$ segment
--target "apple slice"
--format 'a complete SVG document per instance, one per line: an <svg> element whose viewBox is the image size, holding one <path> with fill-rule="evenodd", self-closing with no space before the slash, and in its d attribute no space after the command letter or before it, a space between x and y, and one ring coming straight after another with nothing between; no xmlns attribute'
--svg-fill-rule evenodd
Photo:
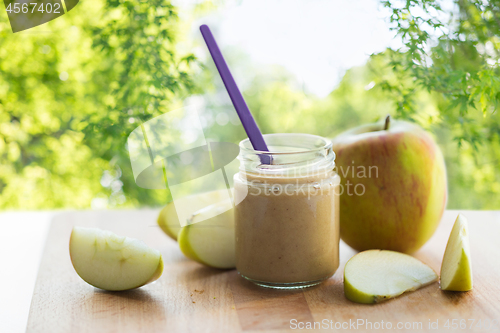
<svg viewBox="0 0 500 333"><path fill-rule="evenodd" d="M178 240L181 251L189 258L208 266L224 269L235 268L235 241L234 218L234 211L232 203L229 199L222 202L212 205L194 213L189 222L190 224L182 228L179 234ZM205 220L206 215L213 216L211 218ZM220 215L214 216L214 213Z"/></svg>
<svg viewBox="0 0 500 333"><path fill-rule="evenodd" d="M406 292L416 290L437 280L438 277L434 270L425 264L411 256L398 252L382 250L368 250L357 254L350 259L345 266L344 273L344 292L346 297L350 300L354 302L370 304L371 303L378 303L400 295Z"/></svg>
<svg viewBox="0 0 500 333"><path fill-rule="evenodd" d="M181 228L175 208L173 202L170 202L161 210L157 219L157 223L160 227L165 233L167 235L173 239L177 241L177 235Z"/></svg>
<svg viewBox="0 0 500 333"><path fill-rule="evenodd" d="M83 280L97 288L114 291L126 290L139 287L156 280L161 276L163 269L163 261L160 252L150 248L141 241L126 237L119 236L109 231L93 228L74 227L71 235L69 247L71 260L76 272Z"/></svg>
<svg viewBox="0 0 500 333"><path fill-rule="evenodd" d="M455 291L467 291L473 289L473 283L471 261L468 233L468 226L467 219L461 214L459 214L454 224L448 241L442 262L440 284L442 290Z"/></svg>
<svg viewBox="0 0 500 333"><path fill-rule="evenodd" d="M176 200L176 205L172 202L168 203L160 212L157 222L161 229L170 237L175 240L177 240L179 231L180 231L181 227L177 213L176 206L184 211L189 215L200 209L216 203L228 197L228 189L221 189L223 190L218 190L185 197Z"/></svg>

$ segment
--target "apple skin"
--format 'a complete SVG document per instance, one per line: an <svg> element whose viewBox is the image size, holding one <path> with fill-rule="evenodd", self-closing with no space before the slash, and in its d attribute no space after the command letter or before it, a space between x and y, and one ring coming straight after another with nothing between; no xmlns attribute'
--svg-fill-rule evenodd
<svg viewBox="0 0 500 333"><path fill-rule="evenodd" d="M384 129L386 121L366 125L347 131L333 139L333 149L336 154L336 169L342 180L343 192L340 196L340 235L342 240L356 250L381 249L409 253L415 252L433 235L440 221L447 202L447 185L446 170L443 155L431 136L417 125L404 121L392 121L388 118L388 129ZM358 196L354 191L354 187L358 184L364 184L364 194ZM362 193L362 187L358 185L357 194ZM351 195L347 194L349 185ZM364 178L362 171L364 166L365 170ZM368 167L372 167L370 176Z"/></svg>

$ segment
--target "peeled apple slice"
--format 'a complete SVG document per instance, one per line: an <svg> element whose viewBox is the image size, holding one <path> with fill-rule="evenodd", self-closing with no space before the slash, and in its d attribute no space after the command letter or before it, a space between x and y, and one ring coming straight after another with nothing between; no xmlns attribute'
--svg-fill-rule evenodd
<svg viewBox="0 0 500 333"><path fill-rule="evenodd" d="M347 263L344 270L344 292L346 297L353 302L370 304L371 303L378 303L398 296L406 292L415 290L432 283L439 278L432 268L413 257L399 252L380 250L369 250L361 252L351 258Z"/></svg>
<svg viewBox="0 0 500 333"><path fill-rule="evenodd" d="M185 197L176 200L176 206L184 211L189 215L199 210L223 200L223 199L228 197L228 189L221 189L223 190L218 190ZM157 220L157 222L161 229L170 237L175 240L177 240L179 232L181 228L176 209L176 207L173 202L170 202L161 210Z"/></svg>
<svg viewBox="0 0 500 333"><path fill-rule="evenodd" d="M156 280L161 276L163 269L163 261L160 252L147 246L141 241L126 237L119 236L109 231L93 228L74 227L71 235L69 247L71 260L75 270L83 280L97 288L113 291L127 290L140 287Z"/></svg>
<svg viewBox="0 0 500 333"><path fill-rule="evenodd" d="M181 251L189 258L207 266L224 269L235 268L235 241L234 218L234 210L231 200L225 201L212 205L194 213L189 222L190 224L182 228L179 234L178 241ZM211 218L204 220L206 215L213 216L215 211L221 213Z"/></svg>
<svg viewBox="0 0 500 333"><path fill-rule="evenodd" d="M459 214L455 222L450 235L442 262L440 284L442 290L453 291L467 291L473 289L473 282L470 250L468 234L468 226L467 219L461 214Z"/></svg>

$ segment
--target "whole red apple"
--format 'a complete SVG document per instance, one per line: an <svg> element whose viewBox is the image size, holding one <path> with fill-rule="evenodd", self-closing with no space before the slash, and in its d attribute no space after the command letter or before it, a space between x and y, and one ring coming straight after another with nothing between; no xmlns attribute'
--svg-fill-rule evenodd
<svg viewBox="0 0 500 333"><path fill-rule="evenodd" d="M383 249L411 253L419 249L434 233L440 221L447 202L447 184L445 164L442 153L431 136L417 125L404 121L394 121L388 116L384 121L358 127L343 133L333 139L333 149L336 154L336 168L342 180L340 200L340 235L343 241L356 250Z"/></svg>

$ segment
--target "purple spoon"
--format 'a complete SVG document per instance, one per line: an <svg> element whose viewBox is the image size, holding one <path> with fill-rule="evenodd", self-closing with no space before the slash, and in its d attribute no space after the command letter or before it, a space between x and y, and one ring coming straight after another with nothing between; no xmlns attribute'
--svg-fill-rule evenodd
<svg viewBox="0 0 500 333"><path fill-rule="evenodd" d="M215 40L208 26L206 25L201 25L200 30L224 84L232 102L235 108L254 150L263 151L269 151L262 134L257 125L239 89ZM267 155L260 155L261 162L264 164L271 164L271 156Z"/></svg>

